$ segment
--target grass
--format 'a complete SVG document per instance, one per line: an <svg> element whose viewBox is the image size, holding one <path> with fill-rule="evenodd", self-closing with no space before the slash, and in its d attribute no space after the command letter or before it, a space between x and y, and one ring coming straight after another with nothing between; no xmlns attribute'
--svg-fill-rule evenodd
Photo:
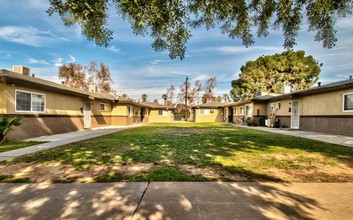
<svg viewBox="0 0 353 220"><path fill-rule="evenodd" d="M0 146L0 153L17 149L24 148L30 146L40 144L45 142L30 141L28 142L8 142L4 141Z"/></svg>
<svg viewBox="0 0 353 220"><path fill-rule="evenodd" d="M6 163L8 165L19 163L41 164L45 166L58 164L71 166L77 171L93 170L98 167L104 171L92 174L95 182L138 181L203 181L207 180L240 181L286 181L309 182L337 182L351 181L353 162L353 149L337 145L306 139L258 131L223 124L211 123L196 124L192 123L179 124L155 124L131 129L100 137L71 144L58 148L46 150L18 158ZM130 173L128 169L140 164L151 167L137 172ZM66 180L61 177L55 177L54 181L61 182L72 182L73 178ZM120 167L114 170L114 166Z"/></svg>

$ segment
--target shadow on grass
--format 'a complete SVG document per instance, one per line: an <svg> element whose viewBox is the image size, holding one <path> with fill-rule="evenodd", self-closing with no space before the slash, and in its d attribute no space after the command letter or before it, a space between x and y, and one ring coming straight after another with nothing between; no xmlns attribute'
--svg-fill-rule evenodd
<svg viewBox="0 0 353 220"><path fill-rule="evenodd" d="M202 124L196 126L179 124L175 126L151 126L141 127L71 144L66 146L39 152L13 160L12 164L18 162L35 162L71 164L78 169L86 169L93 165L102 165L107 166L115 164L152 163L167 169L170 164L189 164L198 167L220 167L233 174L246 176L249 181L281 181L280 178L259 173L256 166L275 166L282 169L298 169L290 159L281 161L281 163L270 161L275 159L271 158L265 162L260 158L265 154L279 153L288 154L293 153L305 155L305 153L315 153L344 162L353 161L353 149L346 147L300 138L252 130L220 124L215 124L211 127ZM241 159L249 159L249 163L242 163ZM156 180L151 177L143 180Z"/></svg>

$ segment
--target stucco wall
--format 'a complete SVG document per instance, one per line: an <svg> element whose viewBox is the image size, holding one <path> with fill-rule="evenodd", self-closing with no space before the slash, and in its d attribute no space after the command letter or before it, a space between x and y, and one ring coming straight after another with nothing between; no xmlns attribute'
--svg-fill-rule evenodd
<svg viewBox="0 0 353 220"><path fill-rule="evenodd" d="M267 115L267 104L265 103L253 103L253 114L251 115L255 116L259 116L262 117Z"/></svg>
<svg viewBox="0 0 353 220"><path fill-rule="evenodd" d="M6 114L6 85L4 81L0 81L0 114Z"/></svg>
<svg viewBox="0 0 353 220"><path fill-rule="evenodd" d="M154 122L160 122L164 123L169 122L173 122L173 114L171 110L166 110L168 114L166 116L158 115L158 110L156 109L151 109L149 112L149 119L148 117L149 122L153 123Z"/></svg>
<svg viewBox="0 0 353 220"><path fill-rule="evenodd" d="M195 114L195 122L224 122L224 109L222 108L213 109L209 108L211 110L213 110L213 113L207 114L200 114L200 109L196 109Z"/></svg>
<svg viewBox="0 0 353 220"><path fill-rule="evenodd" d="M81 98L63 94L46 91L29 88L18 86L13 87L11 86L7 86L7 93L6 91L7 97L7 114L37 114L32 112L15 112L15 90L19 90L23 91L32 92L43 94L45 94L46 98L46 109L45 114L62 115L74 115L72 116L82 115L81 110L83 106L83 99Z"/></svg>
<svg viewBox="0 0 353 220"><path fill-rule="evenodd" d="M84 129L83 128L83 116L62 116L40 115L26 115L22 118L23 123L20 127L15 127L13 131L9 135L9 140L21 140L39 136L63 133L80 130Z"/></svg>
<svg viewBox="0 0 353 220"><path fill-rule="evenodd" d="M348 93L353 93L353 88L349 88L351 89L347 89L333 92L322 93L313 95L305 96L301 98L301 115L308 115L312 116L315 115L353 115L353 112L343 112L343 94Z"/></svg>
<svg viewBox="0 0 353 220"><path fill-rule="evenodd" d="M347 116L341 116L335 115L337 116L301 116L300 119L300 129L305 130L325 133L342 135L353 136L353 115Z"/></svg>

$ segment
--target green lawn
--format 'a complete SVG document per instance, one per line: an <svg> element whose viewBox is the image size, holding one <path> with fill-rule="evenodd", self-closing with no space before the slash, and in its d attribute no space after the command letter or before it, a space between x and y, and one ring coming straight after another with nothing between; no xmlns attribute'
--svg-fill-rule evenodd
<svg viewBox="0 0 353 220"><path fill-rule="evenodd" d="M17 164L23 164L22 170L29 166L36 166L40 165L46 169L61 166L61 170L71 170L73 175L59 173L51 177L53 182L75 182L85 181L83 177L91 176L91 181L103 182L108 181L211 181L215 180L230 181L283 181L306 182L340 182L353 181L353 149L346 147L300 138L252 130L223 124L211 123L198 124L190 123L180 124L153 124L123 131L101 137L79 142L17 158L2 165L4 169ZM10 176L14 173L0 172L0 175ZM33 178L22 174L21 178ZM3 178L5 181L12 178Z"/></svg>
<svg viewBox="0 0 353 220"><path fill-rule="evenodd" d="M4 141L0 146L0 153L13 150L30 146L39 144L44 142L29 141L31 142L8 142Z"/></svg>

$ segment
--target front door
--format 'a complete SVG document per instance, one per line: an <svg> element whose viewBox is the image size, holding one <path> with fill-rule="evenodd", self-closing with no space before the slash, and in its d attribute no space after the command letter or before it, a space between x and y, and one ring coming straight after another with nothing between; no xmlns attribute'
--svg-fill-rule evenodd
<svg viewBox="0 0 353 220"><path fill-rule="evenodd" d="M300 101L298 100L294 101L292 101L291 118L291 128L295 129L299 129L299 124L300 116L299 111L300 113Z"/></svg>
<svg viewBox="0 0 353 220"><path fill-rule="evenodd" d="M87 129L91 128L91 103L87 101L85 101L84 104L84 128Z"/></svg>
<svg viewBox="0 0 353 220"><path fill-rule="evenodd" d="M233 107L229 107L228 114L228 121L229 123L233 123Z"/></svg>
<svg viewBox="0 0 353 220"><path fill-rule="evenodd" d="M141 108L140 114L141 118L141 123L143 123L145 112L145 108Z"/></svg>

